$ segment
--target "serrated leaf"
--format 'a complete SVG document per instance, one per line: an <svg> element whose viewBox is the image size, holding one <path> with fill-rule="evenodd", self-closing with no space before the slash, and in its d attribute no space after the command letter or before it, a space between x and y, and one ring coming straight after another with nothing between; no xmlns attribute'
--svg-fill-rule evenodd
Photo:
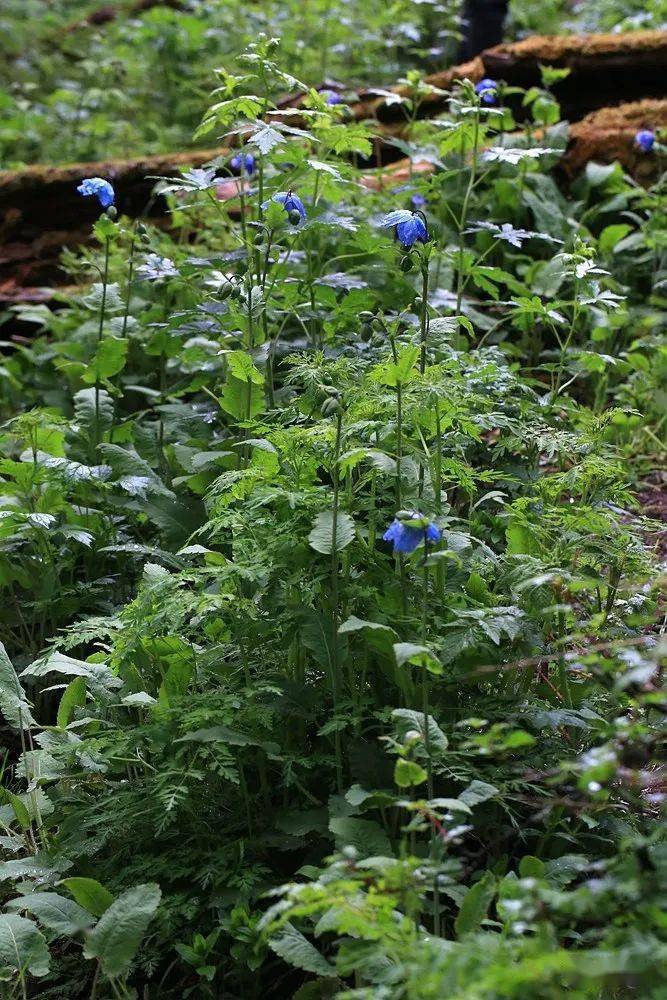
<svg viewBox="0 0 667 1000"><path fill-rule="evenodd" d="M278 934L269 940L269 945L273 951L287 963L297 968L319 976L333 978L337 976L336 971L313 945L291 924L287 923L281 929Z"/></svg>
<svg viewBox="0 0 667 1000"><path fill-rule="evenodd" d="M17 730L29 728L34 722L26 696L22 686L6 651L4 644L0 641L0 710L9 726Z"/></svg>
<svg viewBox="0 0 667 1000"><path fill-rule="evenodd" d="M95 354L82 377L83 382L91 385L98 381L110 378L120 372L124 368L130 341L107 335L99 344Z"/></svg>
<svg viewBox="0 0 667 1000"><path fill-rule="evenodd" d="M99 960L103 973L112 978L124 975L128 972L150 922L160 902L161 894L159 886L155 884L143 884L127 890L118 897L104 913L88 936L84 948L84 957Z"/></svg>
<svg viewBox="0 0 667 1000"><path fill-rule="evenodd" d="M322 554L330 554L334 551L341 551L352 542L355 536L355 525L351 516L344 512L338 512L336 520L336 536L334 541L334 518L332 510L321 512L317 515L312 529L308 537L311 547Z"/></svg>
<svg viewBox="0 0 667 1000"><path fill-rule="evenodd" d="M392 857L393 853L389 839L382 827L376 822L346 816L330 818L329 830L335 835L337 847L354 846L362 857L375 856Z"/></svg>

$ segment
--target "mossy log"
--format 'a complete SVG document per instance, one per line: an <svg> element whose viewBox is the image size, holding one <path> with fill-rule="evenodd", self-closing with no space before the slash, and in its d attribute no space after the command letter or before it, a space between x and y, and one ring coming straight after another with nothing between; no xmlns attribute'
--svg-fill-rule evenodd
<svg viewBox="0 0 667 1000"><path fill-rule="evenodd" d="M642 156L633 147L632 139L638 128L667 126L667 101L654 98L664 92L664 66L667 62L667 32L638 32L630 34L532 38L518 44L498 46L472 61L427 78L440 90L449 90L456 80L467 77L475 81L487 74L526 86L539 82L540 63L571 67L571 76L557 85L559 97L570 93L571 142L558 168L569 179L592 159L608 162L616 159L640 181L651 179L656 169L655 156ZM65 277L58 264L61 249L85 243L100 209L95 200L80 198L75 189L84 177L104 176L115 185L119 212L134 218L144 215L155 218L165 215L164 201L153 198L155 176L175 176L184 168L200 166L230 151L222 147L132 159L73 164L59 167L35 166L15 171L0 171L0 302L34 301L44 297L39 286L60 285ZM375 118L387 139L401 135L404 119L401 109L368 92L350 109L355 120ZM608 103L608 93L632 96L639 89L644 100L583 114L592 102ZM423 103L421 114L432 116L445 109L447 98L437 93ZM373 166L389 162L397 153L379 139ZM280 105L298 114L298 99L286 98ZM390 184L392 174L400 178L400 162L381 176ZM376 184L377 173L368 177L369 186Z"/></svg>
<svg viewBox="0 0 667 1000"><path fill-rule="evenodd" d="M667 31L638 31L630 33L565 36L535 36L520 42L501 45L488 50L468 63L428 76L426 81L439 90L447 91L457 79L468 78L476 82L486 77L504 81L509 85L527 88L541 83L540 65L570 69L569 76L555 85L554 92L561 104L564 117L572 122L580 119L593 110L627 101L650 97L665 97L665 68L667 64ZM389 123L405 118L401 107L382 97L376 97L368 90L351 110L356 120L372 118ZM420 114L427 117L446 108L448 97L436 93L427 97L421 105ZM406 87L395 87L392 92L406 96Z"/></svg>

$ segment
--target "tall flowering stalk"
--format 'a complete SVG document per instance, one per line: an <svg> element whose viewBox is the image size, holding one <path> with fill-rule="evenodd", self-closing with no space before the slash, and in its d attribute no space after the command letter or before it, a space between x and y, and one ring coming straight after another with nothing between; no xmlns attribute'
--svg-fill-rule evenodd
<svg viewBox="0 0 667 1000"><path fill-rule="evenodd" d="M115 200L115 193L112 185L100 176L82 180L76 191L84 197L91 197L96 198L110 220L114 219L116 215ZM111 233L108 228L104 226L103 231L104 259L102 274L102 291L97 341L98 350L103 340L107 295ZM94 408L95 416L94 439L95 449L100 442L100 379L98 374L95 379L94 394Z"/></svg>

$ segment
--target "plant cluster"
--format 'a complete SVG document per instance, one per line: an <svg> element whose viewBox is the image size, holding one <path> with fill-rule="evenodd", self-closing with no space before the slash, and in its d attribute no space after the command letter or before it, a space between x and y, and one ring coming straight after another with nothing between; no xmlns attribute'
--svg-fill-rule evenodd
<svg viewBox="0 0 667 1000"><path fill-rule="evenodd" d="M74 278L95 280L54 312L38 305L14 310L36 333L4 344L0 440L0 702L5 736L0 797L0 990L5 997L326 997L489 1000L665 996L665 870L661 775L663 618L654 525L635 500L635 489L664 459L665 180L644 190L615 166L593 165L565 192L552 173L568 138L550 82L519 96L532 124L518 133L501 82L457 83L446 118L418 123L413 109L429 90L416 73L403 99L408 131L398 145L411 164L405 184L357 168L375 141L369 126L346 122L345 107L281 71L275 38L261 37L243 55L237 75L224 70L199 132L234 141L229 156L159 185L173 212L171 233L119 218L108 178L88 178L79 193L101 203L94 248L67 259ZM304 93L298 122L276 112L276 95L288 88ZM659 134L645 156L662 156Z"/></svg>

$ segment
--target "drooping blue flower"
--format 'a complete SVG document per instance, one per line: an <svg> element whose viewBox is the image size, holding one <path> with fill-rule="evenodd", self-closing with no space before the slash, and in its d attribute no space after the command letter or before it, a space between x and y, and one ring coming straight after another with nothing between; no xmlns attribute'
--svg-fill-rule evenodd
<svg viewBox="0 0 667 1000"><path fill-rule="evenodd" d="M252 154L248 153L246 154L236 154L230 161L230 167L232 171L239 174L244 173L251 176L254 173L256 165L255 158Z"/></svg>
<svg viewBox="0 0 667 1000"><path fill-rule="evenodd" d="M114 204L115 198L115 193L111 184L105 179L98 177L93 177L82 181L77 190L82 196L87 197L96 196L101 206L106 209Z"/></svg>
<svg viewBox="0 0 667 1000"><path fill-rule="evenodd" d="M282 205L287 213L298 213L302 222L306 219L306 210L300 198L291 191L274 193L272 200Z"/></svg>
<svg viewBox="0 0 667 1000"><path fill-rule="evenodd" d="M497 103L497 95L498 85L496 81L490 78L485 78L475 85L476 94L480 95L482 103L490 105L493 105Z"/></svg>
<svg viewBox="0 0 667 1000"><path fill-rule="evenodd" d="M648 129L643 129L636 133L634 141L635 145L642 151L640 152L648 153L652 151L655 141L655 136L653 131Z"/></svg>
<svg viewBox="0 0 667 1000"><path fill-rule="evenodd" d="M396 226L396 231L399 242L406 248L412 247L417 242L425 243L428 239L428 234L425 222L421 216L413 212L410 219L400 222Z"/></svg>
<svg viewBox="0 0 667 1000"><path fill-rule="evenodd" d="M333 106L342 103L342 98L336 91L329 89L324 90L320 91L320 96L323 97L328 105Z"/></svg>
<svg viewBox="0 0 667 1000"><path fill-rule="evenodd" d="M416 550L420 544L427 542L436 543L441 540L441 530L424 515L416 511L400 511L383 536L383 540L393 542L393 553L409 554Z"/></svg>

